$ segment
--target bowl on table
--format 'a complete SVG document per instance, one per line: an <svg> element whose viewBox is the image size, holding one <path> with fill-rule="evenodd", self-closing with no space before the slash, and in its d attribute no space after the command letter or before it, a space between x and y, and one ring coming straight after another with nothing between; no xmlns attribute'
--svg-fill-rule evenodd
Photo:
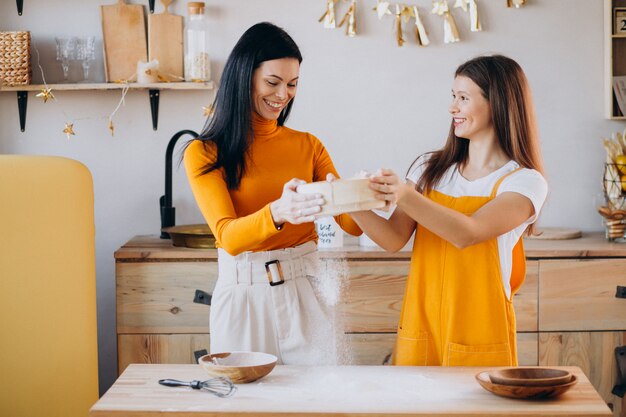
<svg viewBox="0 0 626 417"><path fill-rule="evenodd" d="M542 399L556 397L564 393L577 383L577 379L575 375L571 375L570 381L564 384L549 386L527 386L505 385L494 383L491 380L488 371L484 371L474 375L477 382L486 390L496 395L509 398L520 399Z"/></svg>
<svg viewBox="0 0 626 417"><path fill-rule="evenodd" d="M233 383L247 383L255 381L265 376L271 372L275 366L277 361L277 357L270 354L259 352L250 352L237 351L233 352L227 352L204 355L198 359L199 364L204 368L211 377L227 377L231 379Z"/></svg>
<svg viewBox="0 0 626 417"><path fill-rule="evenodd" d="M569 371L553 368L531 367L513 367L489 371L489 377L492 383L503 385L522 386L552 386L565 384L571 381L572 375Z"/></svg>
<svg viewBox="0 0 626 417"><path fill-rule="evenodd" d="M324 181L315 182L298 185L296 191L299 193L318 193L323 196L325 203L321 208L320 212L315 214L315 217L333 216L345 213L382 208L385 206L385 201L376 199L374 191L369 188L369 179L357 178L352 179L340 179L332 182Z"/></svg>

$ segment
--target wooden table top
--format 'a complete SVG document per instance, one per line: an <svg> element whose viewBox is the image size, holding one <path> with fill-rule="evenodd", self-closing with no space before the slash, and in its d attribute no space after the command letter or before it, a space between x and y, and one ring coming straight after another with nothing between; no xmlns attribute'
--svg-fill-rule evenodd
<svg viewBox="0 0 626 417"><path fill-rule="evenodd" d="M355 416L364 417L389 416L402 417L435 415L439 417L484 416L570 416L587 417L612 415L609 409L579 368L575 367L559 367L574 373L578 378L578 383L568 391L557 398L537 401L502 398L487 392L475 381L474 375L487 368L453 367L340 366L331 367L277 366L268 376L250 384L239 384L237 392L231 398L219 398L209 393L184 387L165 387L158 384L159 379L170 378L189 381L209 379L200 365L131 364L90 411L91 417L106 417L129 416L138 417L275 416L290 417L302 415L307 417L324 416Z"/></svg>
<svg viewBox="0 0 626 417"><path fill-rule="evenodd" d="M582 238L565 240L553 240L525 239L524 243L526 257L530 259L611 257L626 257L626 244L610 242L605 239L603 232L583 233ZM174 247L170 239L161 239L156 235L144 235L133 237L115 252L116 262L202 261L217 261L217 249L193 249L181 247ZM358 245L358 239L346 235L344 247L338 248L321 248L319 252L321 257L326 259L341 258L354 260L363 259L396 260L409 260L411 256L410 247L395 253L387 252L378 247L363 247Z"/></svg>

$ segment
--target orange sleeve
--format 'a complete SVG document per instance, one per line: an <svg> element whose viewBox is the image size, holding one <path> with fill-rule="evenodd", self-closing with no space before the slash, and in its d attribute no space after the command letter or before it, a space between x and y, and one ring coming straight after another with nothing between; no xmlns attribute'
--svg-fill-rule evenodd
<svg viewBox="0 0 626 417"><path fill-rule="evenodd" d="M216 238L218 245L233 256L248 250L262 242L271 236L280 232L274 224L268 204L259 210L244 217L238 217L234 207L225 181L222 175L222 170L216 170L204 175L198 175L204 166L215 160L215 152L208 141L206 147L201 140L195 140L185 149L184 161L188 179L197 204L207 223Z"/></svg>
<svg viewBox="0 0 626 417"><path fill-rule="evenodd" d="M327 151L320 141L311 135L315 143L315 154L314 177L314 181L325 181L328 173L332 173L336 178L340 178ZM348 233L355 236L360 236L363 232L353 219L347 214L342 214L334 217L334 219L343 230Z"/></svg>

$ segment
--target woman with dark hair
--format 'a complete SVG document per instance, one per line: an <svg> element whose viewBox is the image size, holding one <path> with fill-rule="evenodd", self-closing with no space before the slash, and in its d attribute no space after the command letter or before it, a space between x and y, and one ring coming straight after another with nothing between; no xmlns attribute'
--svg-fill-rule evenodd
<svg viewBox="0 0 626 417"><path fill-rule="evenodd" d="M371 212L352 213L352 217L368 236L386 250L397 251L415 234L410 270L404 297L393 361L396 365L495 366L517 366L515 318L511 298L522 284L525 274L525 258L521 236L525 232L531 232L547 195L547 184L544 178L534 112L527 80L520 66L512 59L497 55L476 57L458 67L452 86L451 125L446 144L442 149L417 157L404 182L390 169L381 169L370 178L370 186L381 200L398 205L388 221Z"/></svg>
<svg viewBox="0 0 626 417"><path fill-rule="evenodd" d="M219 274L213 294L210 316L211 351L260 351L276 355L282 364L308 364L333 363L333 329L324 307L316 298L310 280L318 274L316 245L317 237L313 221L325 200L319 195L296 194L296 187L302 183L322 180L337 173L325 147L312 135L285 127L296 93L302 56L296 44L284 30L270 23L259 23L248 29L239 40L227 60L213 106L214 110L199 138L188 145L184 158L189 181L197 203L216 238ZM340 226L350 234L360 234L361 230L347 215L335 217Z"/></svg>

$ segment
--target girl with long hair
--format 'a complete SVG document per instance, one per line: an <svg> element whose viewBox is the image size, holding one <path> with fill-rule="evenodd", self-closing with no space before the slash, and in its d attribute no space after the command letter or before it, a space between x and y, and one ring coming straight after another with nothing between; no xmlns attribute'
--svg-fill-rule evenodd
<svg viewBox="0 0 626 417"><path fill-rule="evenodd" d="M397 206L388 221L372 212L353 212L352 217L367 235L386 250L396 251L402 248L415 233L410 269L403 302L393 360L398 365L491 366L517 366L515 318L511 299L524 281L525 261L522 238L523 232L531 232L547 195L547 184L544 178L534 112L527 80L521 67L512 59L496 55L478 57L458 66L452 86L452 101L449 108L452 119L447 141L442 149L417 157L404 182L390 169L381 169L370 177L370 187L377 192L377 197Z"/></svg>
<svg viewBox="0 0 626 417"><path fill-rule="evenodd" d="M241 37L227 59L213 106L214 110L199 138L190 142L185 151L184 160L189 181L199 208L216 238L219 275L212 297L210 317L211 352L240 351L259 351L277 355L280 364L332 364L334 359L332 343L334 332L327 313L316 297L310 281L317 273L316 231L312 222L324 203L322 196L296 194L296 186L306 182L326 180L328 174L338 175L323 144L311 134L290 129L284 126L294 102L302 57L297 45L285 31L271 23L259 23L249 28ZM361 230L348 215L336 216L336 220L347 233L360 234Z"/></svg>

